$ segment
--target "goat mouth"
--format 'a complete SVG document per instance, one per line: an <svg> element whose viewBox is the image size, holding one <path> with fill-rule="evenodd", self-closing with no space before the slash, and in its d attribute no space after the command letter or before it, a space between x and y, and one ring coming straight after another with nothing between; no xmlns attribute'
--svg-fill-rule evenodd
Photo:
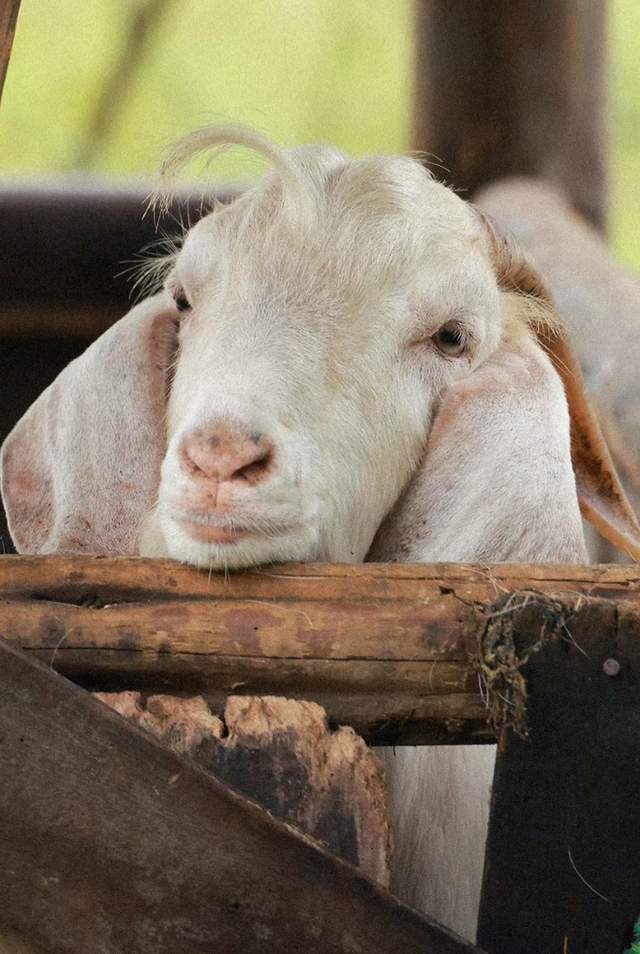
<svg viewBox="0 0 640 954"><path fill-rule="evenodd" d="M220 545L236 543L239 539L246 535L247 531L242 529L234 528L222 527L200 523L189 520L183 520L182 524L187 533L194 539L200 541L208 543L214 543Z"/></svg>

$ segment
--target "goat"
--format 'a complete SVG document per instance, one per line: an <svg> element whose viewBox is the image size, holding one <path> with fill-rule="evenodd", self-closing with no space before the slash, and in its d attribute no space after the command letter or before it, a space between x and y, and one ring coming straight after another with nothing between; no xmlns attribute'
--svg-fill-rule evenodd
<svg viewBox="0 0 640 954"><path fill-rule="evenodd" d="M19 552L108 553L167 556L215 571L283 560L549 561L584 562L586 556L579 506L613 542L640 556L640 530L625 498L584 393L580 371L540 278L515 243L501 235L484 215L435 180L413 158L376 156L352 160L331 146L307 147L285 152L249 130L220 126L196 132L178 144L166 167L173 174L191 154L230 143L251 147L272 161L268 175L229 206L216 208L192 227L168 269L162 290L135 307L64 371L14 428L1 451L2 489L12 535ZM392 885L398 895L471 938L475 932L494 747L409 749L385 754L398 850Z"/></svg>

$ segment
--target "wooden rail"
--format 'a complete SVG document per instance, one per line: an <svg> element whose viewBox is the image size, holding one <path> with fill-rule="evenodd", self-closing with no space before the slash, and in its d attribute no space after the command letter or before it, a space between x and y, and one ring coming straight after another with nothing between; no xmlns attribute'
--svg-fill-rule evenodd
<svg viewBox="0 0 640 954"><path fill-rule="evenodd" d="M538 565L465 566L461 565L318 565L278 566L229 576L203 573L174 563L126 558L6 557L0 560L0 636L87 688L106 691L129 689L180 694L202 694L218 712L230 694L275 694L316 701L326 708L331 722L350 724L372 744L487 742L495 738L479 688L479 639L495 639L498 623L510 622L509 636L519 656L525 656L555 619L555 635L562 640L568 656L590 651L605 630L614 640L619 627L640 636L640 570L627 567L557 567ZM597 651L594 656L594 669L603 666Z"/></svg>
<svg viewBox="0 0 640 954"><path fill-rule="evenodd" d="M96 177L76 175L35 183L13 179L0 183L0 236L5 238L5 250L0 260L0 283L5 290L0 325L0 338L27 340L31 338L58 337L92 339L121 317L131 305L131 282L125 270L134 263L142 250L167 235L181 236L181 222L196 222L202 213L202 200L198 192L190 195L187 190L173 202L169 214L158 224L152 214L144 215L153 180L113 184ZM227 202L233 192L216 192L216 199Z"/></svg>

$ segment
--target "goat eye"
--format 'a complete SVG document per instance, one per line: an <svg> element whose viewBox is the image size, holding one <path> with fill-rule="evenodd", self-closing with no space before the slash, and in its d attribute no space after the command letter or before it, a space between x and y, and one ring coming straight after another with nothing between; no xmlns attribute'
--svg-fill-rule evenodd
<svg viewBox="0 0 640 954"><path fill-rule="evenodd" d="M448 321L439 328L432 338L435 344L442 353L449 356L458 356L464 352L468 343L468 335L462 326L456 321Z"/></svg>
<svg viewBox="0 0 640 954"><path fill-rule="evenodd" d="M191 305L184 292L181 288L174 293L174 300L177 310L182 313L191 310Z"/></svg>

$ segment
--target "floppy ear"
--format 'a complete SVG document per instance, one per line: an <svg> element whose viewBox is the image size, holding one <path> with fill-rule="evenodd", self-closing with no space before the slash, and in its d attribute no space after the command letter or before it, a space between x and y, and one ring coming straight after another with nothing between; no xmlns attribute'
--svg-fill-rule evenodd
<svg viewBox="0 0 640 954"><path fill-rule="evenodd" d="M546 355L526 331L506 339L497 351L473 374L449 387L435 416L423 462L405 492L377 534L368 559L410 562L586 562L586 552L570 454L569 417L561 383Z"/></svg>
<svg viewBox="0 0 640 954"><path fill-rule="evenodd" d="M417 474L379 531L368 559L415 561L480 561L585 562L587 558L578 506L605 538L640 560L640 528L622 488L588 400L578 362L558 322L553 315L551 301L541 278L512 239L500 234L491 221L478 212L481 236L503 292L515 293L522 320L512 328L496 353L468 378L449 388L435 417L425 457Z"/></svg>
<svg viewBox="0 0 640 954"><path fill-rule="evenodd" d="M538 341L548 354L563 383L571 419L571 452L581 510L586 519L610 542L635 559L640 561L640 526L621 484L595 415L589 402L578 359L557 317L554 322L542 322L535 325ZM500 286L537 300L553 313L553 301L540 276L515 239L499 231L488 215L476 210L482 229L483 237Z"/></svg>
<svg viewBox="0 0 640 954"><path fill-rule="evenodd" d="M19 553L136 553L139 523L155 502L165 444L165 412L168 368L174 348L176 313L164 292L135 307L70 364L37 400L6 438L0 456L1 489L11 534Z"/></svg>

